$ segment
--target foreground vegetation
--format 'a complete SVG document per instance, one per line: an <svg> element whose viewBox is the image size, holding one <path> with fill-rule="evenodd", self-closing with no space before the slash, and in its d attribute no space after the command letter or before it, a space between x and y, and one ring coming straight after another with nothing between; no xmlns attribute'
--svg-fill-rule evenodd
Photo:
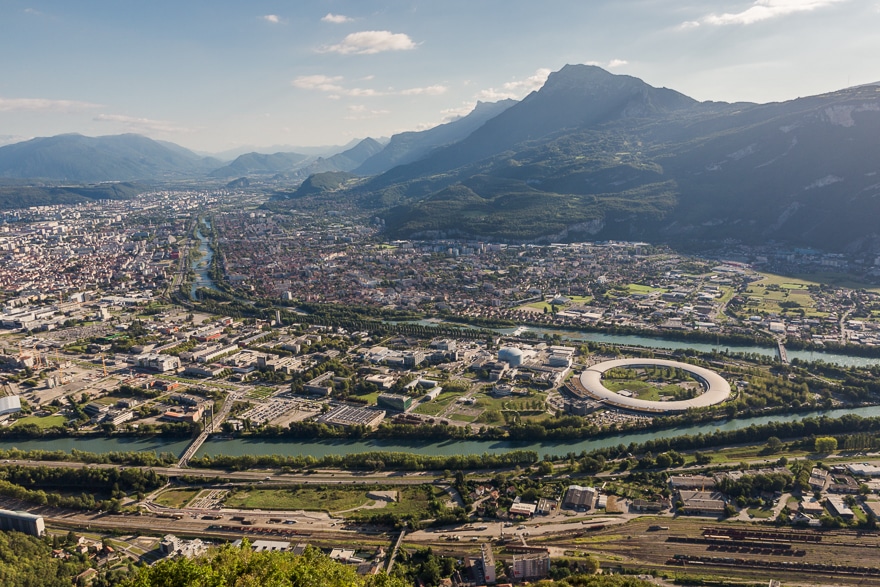
<svg viewBox="0 0 880 587"><path fill-rule="evenodd" d="M403 556L404 564L396 566L391 576L381 573L370 576L359 577L354 568L334 561L316 549L309 548L300 557L286 552L253 552L246 542L241 547L225 546L204 557L194 560L183 558L163 561L152 567L140 567L133 575L121 583L121 587L213 587L221 585L286 587L406 587L418 581L427 585L437 585L443 577L448 577L455 569L454 559L434 556L429 550ZM631 577L574 575L557 582L543 581L535 585L556 585L560 587L642 587L650 584Z"/></svg>

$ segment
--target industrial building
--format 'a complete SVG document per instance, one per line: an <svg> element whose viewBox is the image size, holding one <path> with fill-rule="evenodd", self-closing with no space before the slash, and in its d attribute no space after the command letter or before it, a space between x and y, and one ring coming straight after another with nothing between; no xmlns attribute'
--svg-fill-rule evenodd
<svg viewBox="0 0 880 587"><path fill-rule="evenodd" d="M393 394L379 394L377 397L377 406L391 410L401 412L406 412L412 408L413 398L408 396Z"/></svg>
<svg viewBox="0 0 880 587"><path fill-rule="evenodd" d="M511 367L517 367L523 364L524 354L522 350L512 347L503 347L498 352L498 360L505 362Z"/></svg>
<svg viewBox="0 0 880 587"><path fill-rule="evenodd" d="M138 356L136 359L138 367L149 369L159 372L165 372L174 371L180 368L180 361L177 357L170 355L163 355L154 353Z"/></svg>
<svg viewBox="0 0 880 587"><path fill-rule="evenodd" d="M16 531L37 537L41 537L45 532L45 527L43 517L25 512L18 512L2 509L0 509L0 530L7 531Z"/></svg>
<svg viewBox="0 0 880 587"><path fill-rule="evenodd" d="M376 428L384 418L387 413L383 410L376 410L345 405L342 405L335 408L331 411L319 417L317 421L330 425L343 427L363 425L369 428Z"/></svg>
<svg viewBox="0 0 880 587"><path fill-rule="evenodd" d="M0 417L8 414L20 412L21 410L21 405L19 396L13 395L7 395L9 396L0 397Z"/></svg>
<svg viewBox="0 0 880 587"><path fill-rule="evenodd" d="M580 386L593 398L611 405L631 410L661 413L682 412L689 409L712 406L726 401L731 393L731 386L721 375L705 368L676 361L650 358L633 358L612 360L593 365L583 371L580 377ZM688 400L664 401L651 401L625 396L621 393L609 390L602 383L603 374L611 369L623 368L636 369L646 367L659 367L683 370L700 383L704 390L702 394Z"/></svg>
<svg viewBox="0 0 880 587"><path fill-rule="evenodd" d="M592 508L596 497L597 492L595 488L591 487L585 487L576 485L572 485L567 488L561 507L579 510L588 510Z"/></svg>

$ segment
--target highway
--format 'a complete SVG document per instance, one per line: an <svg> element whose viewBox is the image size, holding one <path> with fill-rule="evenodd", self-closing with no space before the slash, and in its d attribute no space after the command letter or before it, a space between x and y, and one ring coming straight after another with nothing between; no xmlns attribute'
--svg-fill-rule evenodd
<svg viewBox="0 0 880 587"><path fill-rule="evenodd" d="M223 479L229 482L260 482L267 485L280 484L288 485L297 484L342 485L376 484L391 485L420 485L437 482L442 478L442 472L432 471L398 472L371 472L357 473L337 471L317 471L313 473L280 473L270 470L229 471L218 469L210 469L188 468L183 470L176 466L166 467L128 467L115 464L94 464L66 461L5 460L2 464L32 467L69 468L78 469L87 467L110 468L136 468L152 470L159 474L174 478L183 476L206 479ZM497 471L485 471L485 478L489 479Z"/></svg>

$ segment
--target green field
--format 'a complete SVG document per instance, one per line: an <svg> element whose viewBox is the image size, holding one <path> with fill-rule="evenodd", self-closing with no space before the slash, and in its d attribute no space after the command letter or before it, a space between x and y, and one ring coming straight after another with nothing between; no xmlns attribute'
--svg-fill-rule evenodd
<svg viewBox="0 0 880 587"><path fill-rule="evenodd" d="M533 302L519 307L518 309L531 308L543 311L550 312L552 307L552 305L548 302L541 301L537 302ZM564 296L569 299L571 304L586 305L593 301L593 296Z"/></svg>
<svg viewBox="0 0 880 587"><path fill-rule="evenodd" d="M665 292L668 290L661 288L654 288L646 285L640 284L631 283L626 286L630 294L646 294L656 292Z"/></svg>
<svg viewBox="0 0 880 587"><path fill-rule="evenodd" d="M12 426L16 426L30 424L34 424L43 429L54 427L64 426L67 420L66 416L60 415L52 415L50 416L41 417L33 416L27 416L16 421Z"/></svg>
<svg viewBox="0 0 880 587"><path fill-rule="evenodd" d="M416 405L412 411L419 414L431 416L436 416L447 407L454 402L464 394L459 392L452 392L448 393L444 392L435 400L430 402L423 402Z"/></svg>
<svg viewBox="0 0 880 587"><path fill-rule="evenodd" d="M383 508L359 510L345 513L343 517L357 517L361 519L368 518L374 515L380 515L391 513L400 516L411 515L417 517L424 517L428 509L429 503L429 491L431 496L443 501L446 493L440 488L429 486L407 486L398 488L399 496L399 501L386 504Z"/></svg>
<svg viewBox="0 0 880 587"><path fill-rule="evenodd" d="M512 396L495 398L485 394L478 394L474 396L477 401L475 407L487 410L505 410L521 412L533 411L545 405L546 393L536 393L528 397Z"/></svg>
<svg viewBox="0 0 880 587"><path fill-rule="evenodd" d="M288 510L304 510L333 512L347 510L371 503L366 496L367 491L361 488L335 487L324 488L320 487L301 487L292 489L256 489L249 491L238 491L227 498L224 503L225 507L247 509Z"/></svg>
<svg viewBox="0 0 880 587"><path fill-rule="evenodd" d="M154 500L157 504L168 507L181 508L191 501L200 491L200 489L172 489L162 493Z"/></svg>
<svg viewBox="0 0 880 587"><path fill-rule="evenodd" d="M760 273L762 279L759 283L766 285L772 284L776 284L782 287L791 286L807 288L810 285L831 285L837 287L852 289L865 289L869 291L880 292L876 284L866 283L851 275L831 272L819 272L814 274L794 276L784 276L766 273Z"/></svg>
<svg viewBox="0 0 880 587"><path fill-rule="evenodd" d="M638 380L617 380L615 381L604 381L603 383L607 389L617 392L624 390L628 390L634 393L636 398L651 401L660 401L662 397L673 398L676 393L685 393L684 388L674 384L669 384L658 387L652 384Z"/></svg>
<svg viewBox="0 0 880 587"><path fill-rule="evenodd" d="M748 508L748 514L754 518L763 519L768 519L773 517L773 513L772 509L758 508Z"/></svg>
<svg viewBox="0 0 880 587"><path fill-rule="evenodd" d="M272 396L277 390L275 388L263 386L257 386L250 390L246 395L247 398L252 399L265 399Z"/></svg>
<svg viewBox="0 0 880 587"><path fill-rule="evenodd" d="M786 278L778 276L768 275L759 281L752 283L744 293L747 300L746 313L760 311L783 314L787 312L798 312L803 311L804 315L810 317L822 317L826 314L817 311L816 303L809 289L810 283L792 278Z"/></svg>

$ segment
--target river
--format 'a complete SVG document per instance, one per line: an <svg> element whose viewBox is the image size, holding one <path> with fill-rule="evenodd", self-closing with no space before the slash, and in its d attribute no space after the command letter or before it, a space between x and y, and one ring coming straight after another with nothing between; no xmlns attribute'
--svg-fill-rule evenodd
<svg viewBox="0 0 880 587"><path fill-rule="evenodd" d="M652 348L676 350L690 349L709 353L714 352L744 353L775 357L777 353L776 348L744 345L715 344L691 341L682 341L633 335L624 335L574 331L555 330L526 326L524 328L541 336L545 334L558 334L564 339L574 341L587 341L617 345L647 347ZM788 358L811 362L819 360L849 367L863 367L873 365L880 365L880 358L867 358L835 353L786 349ZM517 328L497 329L502 334L512 334Z"/></svg>
<svg viewBox="0 0 880 587"><path fill-rule="evenodd" d="M794 421L809 417L825 416L836 418L850 413L865 417L880 417L880 406L841 409L786 415L773 415L678 427L664 430L635 432L600 438L575 441L550 441L528 442L468 440L423 441L419 440L348 440L328 439L308 440L238 439L208 438L196 455L281 455L290 456L311 455L317 457L379 451L417 453L444 456L507 452L515 450L534 450L540 455L564 455L570 452L577 453L621 444L638 443L653 439L740 429L773 421ZM107 438L33 440L9 441L7 446L27 450L63 450L68 452L72 449L98 453L130 451L169 452L181 456L190 441L177 439L115 437Z"/></svg>
<svg viewBox="0 0 880 587"><path fill-rule="evenodd" d="M203 219L199 225L196 236L199 240L199 246L198 250L201 255L191 263L191 269L195 274L195 278L192 285L190 295L191 299L197 299L196 293L199 288L204 288L217 289L213 281L208 274L211 264L213 256L213 252L209 246L209 242L202 232L202 224L210 230L211 225L209 220Z"/></svg>
<svg viewBox="0 0 880 587"><path fill-rule="evenodd" d="M624 346L634 346L659 349L680 350L691 349L701 352L711 353L712 351L745 354L754 354L771 357L777 357L776 347L765 347L750 345L713 344L703 342L674 340L660 337L652 337L633 335L610 334L593 332L569 330L560 330L535 326L522 325L514 327L489 329L503 335L509 336L519 332L528 331L542 337L546 334L560 336L562 340L574 342L593 342ZM861 367L880 365L880 358L868 358L836 353L787 349L788 358L811 362L819 360L848 367ZM435 318L414 321L418 324L431 327L441 325L462 328L474 328L470 325L452 322L444 322ZM396 321L390 323L402 323Z"/></svg>
<svg viewBox="0 0 880 587"><path fill-rule="evenodd" d="M25 450L38 450L70 452L74 449L81 451L102 454L112 452L152 452L156 453L169 452L179 457L190 443L190 439L170 439L159 437L86 437L82 438L72 437L51 439L11 440L4 442L3 449L14 448Z"/></svg>

